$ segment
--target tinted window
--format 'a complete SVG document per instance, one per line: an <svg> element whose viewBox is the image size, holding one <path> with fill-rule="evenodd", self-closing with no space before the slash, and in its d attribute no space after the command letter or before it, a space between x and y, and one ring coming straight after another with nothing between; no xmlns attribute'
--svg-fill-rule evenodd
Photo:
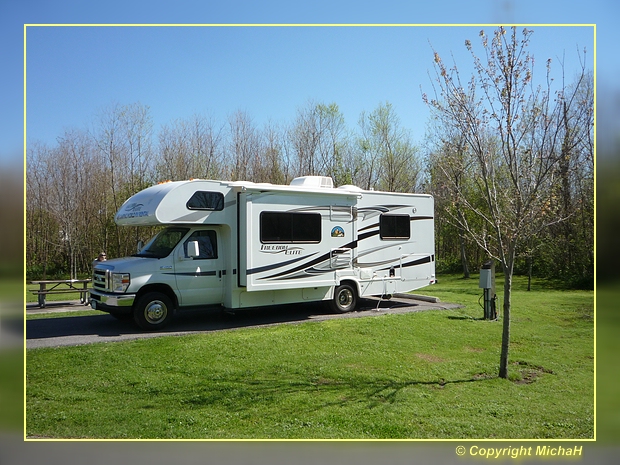
<svg viewBox="0 0 620 465"><path fill-rule="evenodd" d="M386 214L380 216L380 235L381 239L410 239L410 217L407 215L384 215Z"/></svg>
<svg viewBox="0 0 620 465"><path fill-rule="evenodd" d="M278 212L262 212L260 218L260 236L261 242L291 243L310 242L321 242L321 215L317 213L300 213Z"/></svg>
<svg viewBox="0 0 620 465"><path fill-rule="evenodd" d="M217 258L217 236L215 231L211 230L201 230L193 232L190 236L183 244L185 257L188 258L187 247L189 242L194 241L198 241L199 247L199 256L193 259L213 259Z"/></svg>
<svg viewBox="0 0 620 465"><path fill-rule="evenodd" d="M188 209L201 210L212 210L221 211L224 207L224 198L223 194L219 192L196 191L188 201L186 205Z"/></svg>
<svg viewBox="0 0 620 465"><path fill-rule="evenodd" d="M174 249L177 244L189 230L186 228L168 228L157 234L136 256L147 257L162 258L168 256L170 252Z"/></svg>

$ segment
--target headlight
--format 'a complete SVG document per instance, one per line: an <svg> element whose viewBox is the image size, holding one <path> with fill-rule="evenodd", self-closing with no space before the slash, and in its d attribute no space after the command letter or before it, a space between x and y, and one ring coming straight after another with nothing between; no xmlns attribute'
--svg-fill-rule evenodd
<svg viewBox="0 0 620 465"><path fill-rule="evenodd" d="M130 275L127 273L112 273L112 292L117 292L124 293L129 286L130 282Z"/></svg>

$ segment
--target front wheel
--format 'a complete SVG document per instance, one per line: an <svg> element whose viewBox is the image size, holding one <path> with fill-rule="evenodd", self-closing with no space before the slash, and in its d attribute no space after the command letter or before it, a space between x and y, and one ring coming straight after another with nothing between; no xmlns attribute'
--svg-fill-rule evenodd
<svg viewBox="0 0 620 465"><path fill-rule="evenodd" d="M164 328L171 320L173 316L174 306L170 298L164 294L157 292L151 292L141 297L138 301L134 310L134 320L139 327L148 331L155 331Z"/></svg>
<svg viewBox="0 0 620 465"><path fill-rule="evenodd" d="M330 305L333 311L339 313L346 313L354 310L357 304L357 298L355 289L351 285L347 284L343 284L335 288L334 297L330 303Z"/></svg>

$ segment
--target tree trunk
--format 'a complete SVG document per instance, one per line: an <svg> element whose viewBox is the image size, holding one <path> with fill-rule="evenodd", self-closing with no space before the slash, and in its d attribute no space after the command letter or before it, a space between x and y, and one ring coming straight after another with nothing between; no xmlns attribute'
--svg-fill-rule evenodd
<svg viewBox="0 0 620 465"><path fill-rule="evenodd" d="M508 379L508 361L510 338L510 323L511 301L512 279L513 278L515 246L512 243L509 248L507 260L502 263L504 272L504 287L503 310L503 325L501 349L500 361L499 378Z"/></svg>
<svg viewBox="0 0 620 465"><path fill-rule="evenodd" d="M503 326L501 350L499 376L501 378L508 379L508 359L510 335L510 321L511 299L511 285L512 275L505 272L504 275L505 279L504 288L503 317Z"/></svg>

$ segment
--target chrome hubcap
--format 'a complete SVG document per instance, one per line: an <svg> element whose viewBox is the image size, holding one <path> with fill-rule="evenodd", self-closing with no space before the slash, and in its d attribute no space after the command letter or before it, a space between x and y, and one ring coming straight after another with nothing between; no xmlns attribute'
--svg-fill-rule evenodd
<svg viewBox="0 0 620 465"><path fill-rule="evenodd" d="M149 323L155 324L160 322L167 317L167 306L162 302L158 300L149 303L146 307L144 312L145 318Z"/></svg>
<svg viewBox="0 0 620 465"><path fill-rule="evenodd" d="M347 308L348 307L352 304L353 300L353 293L348 289L344 289L339 293L338 297L338 301L339 305L343 308Z"/></svg>

